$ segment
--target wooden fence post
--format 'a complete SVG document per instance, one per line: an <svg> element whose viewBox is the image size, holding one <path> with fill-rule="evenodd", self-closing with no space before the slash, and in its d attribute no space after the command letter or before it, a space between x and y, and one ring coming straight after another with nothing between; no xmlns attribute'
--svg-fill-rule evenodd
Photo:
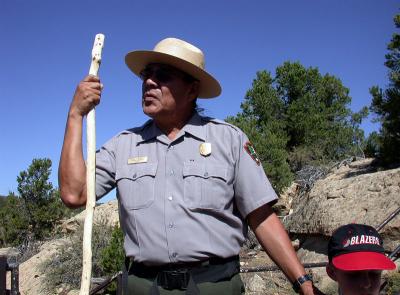
<svg viewBox="0 0 400 295"><path fill-rule="evenodd" d="M0 256L0 295L2 295L6 294L6 275L7 261L7 257L5 256Z"/></svg>

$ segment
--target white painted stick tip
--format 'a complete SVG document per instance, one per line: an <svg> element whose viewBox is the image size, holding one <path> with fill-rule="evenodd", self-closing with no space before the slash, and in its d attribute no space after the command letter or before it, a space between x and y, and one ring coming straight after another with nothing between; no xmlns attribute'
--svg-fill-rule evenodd
<svg viewBox="0 0 400 295"><path fill-rule="evenodd" d="M101 62L101 56L102 50L104 46L104 42L105 36L102 34L97 34L95 37L94 43L92 51L92 59L99 62L100 60Z"/></svg>

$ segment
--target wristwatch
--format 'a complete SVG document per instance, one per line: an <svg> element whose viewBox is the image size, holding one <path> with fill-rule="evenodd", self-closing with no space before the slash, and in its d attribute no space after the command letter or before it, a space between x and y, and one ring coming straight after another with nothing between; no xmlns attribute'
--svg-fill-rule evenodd
<svg viewBox="0 0 400 295"><path fill-rule="evenodd" d="M312 281L312 276L309 274L305 274L305 275L298 277L294 283L293 281L292 289L297 293L299 293L301 285L306 282L308 281Z"/></svg>

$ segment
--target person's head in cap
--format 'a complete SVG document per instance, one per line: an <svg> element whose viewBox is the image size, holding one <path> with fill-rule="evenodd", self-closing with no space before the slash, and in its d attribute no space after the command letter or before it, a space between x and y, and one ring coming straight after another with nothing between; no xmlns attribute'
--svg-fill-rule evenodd
<svg viewBox="0 0 400 295"><path fill-rule="evenodd" d="M379 294L382 270L391 270L396 268L395 264L385 255L381 237L373 227L361 224L347 224L336 229L328 243L328 253L329 263L326 268L327 273L333 280L337 281L339 288L339 294L347 295L362 294Z"/></svg>
<svg viewBox="0 0 400 295"><path fill-rule="evenodd" d="M166 38L159 42L152 51L145 50L135 51L128 53L125 58L125 62L132 72L138 76L143 80L142 95L142 104L144 113L154 119L157 124L160 128L182 127L191 116L196 106L196 102L197 98L212 98L218 96L221 92L221 87L217 80L205 70L205 60L203 52L198 48L188 42L174 38Z"/></svg>

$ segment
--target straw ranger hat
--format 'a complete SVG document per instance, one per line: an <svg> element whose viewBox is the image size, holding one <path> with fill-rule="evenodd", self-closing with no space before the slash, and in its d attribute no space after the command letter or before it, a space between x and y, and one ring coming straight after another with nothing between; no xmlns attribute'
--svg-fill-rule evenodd
<svg viewBox="0 0 400 295"><path fill-rule="evenodd" d="M155 46L153 51L147 51L143 50L137 51L133 51L127 54L125 58L125 62L132 72L137 75L150 63L160 63L170 65L190 75L200 81L200 87L199 98L211 98L219 96L221 92L221 87L219 83L215 78L205 71L205 63L203 51L189 43L179 39L173 38L167 38L162 40Z"/></svg>

